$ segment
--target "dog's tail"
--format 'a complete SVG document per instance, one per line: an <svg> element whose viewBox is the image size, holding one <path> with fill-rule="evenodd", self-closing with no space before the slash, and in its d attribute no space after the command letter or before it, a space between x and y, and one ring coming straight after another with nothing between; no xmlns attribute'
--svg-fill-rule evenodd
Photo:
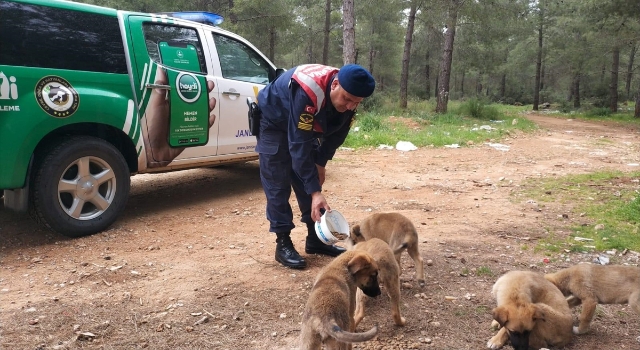
<svg viewBox="0 0 640 350"><path fill-rule="evenodd" d="M393 253L396 254L400 253L401 252L408 247L408 243L406 242L405 242L401 244L394 249L393 248Z"/></svg>
<svg viewBox="0 0 640 350"><path fill-rule="evenodd" d="M369 330L365 332L359 333L354 333L343 330L337 325L334 320L333 325L329 325L327 332L330 336L334 338L340 342L347 343L362 342L367 341L375 337L378 331L378 327L377 324Z"/></svg>

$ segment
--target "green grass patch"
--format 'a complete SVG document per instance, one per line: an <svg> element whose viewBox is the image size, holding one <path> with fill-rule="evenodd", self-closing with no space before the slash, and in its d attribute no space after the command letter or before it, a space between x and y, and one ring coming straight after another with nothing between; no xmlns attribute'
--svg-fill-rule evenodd
<svg viewBox="0 0 640 350"><path fill-rule="evenodd" d="M365 112L359 112L355 122L343 146L351 148L376 147L383 145L395 146L398 141L408 141L418 147L440 147L456 144L461 147L480 144L487 142L497 142L517 132L529 132L538 128L535 124L522 116L522 107L505 106L494 104L488 105L479 101L462 103L453 101L449 104L449 113L443 114L434 113L435 107L432 101L410 101L407 109L401 109L397 107L397 103L392 103L392 99L379 100Z"/></svg>
<svg viewBox="0 0 640 350"><path fill-rule="evenodd" d="M477 306L476 305L475 310L476 314L480 315L484 315L488 314L491 310L491 308L487 306L481 305Z"/></svg>
<svg viewBox="0 0 640 350"><path fill-rule="evenodd" d="M621 250L628 249L640 252L640 192L638 188L638 180L640 176L640 172L625 173L617 171L604 171L590 174L572 175L559 178L540 179L530 180L523 185L524 191L522 195L537 202L539 206L543 207L545 203L569 204L572 208L571 216L584 218L576 221L582 222L571 227L572 232L569 238L556 237L551 231L548 237L540 241L535 249L551 252L558 252L565 249L572 251L588 251L594 248L601 251L613 249ZM576 241L576 237L585 238L589 241Z"/></svg>
<svg viewBox="0 0 640 350"><path fill-rule="evenodd" d="M606 107L599 107L589 106L576 109L572 108L565 108L563 104L556 106L552 105L551 110L540 110L539 113L554 117L595 121L603 121L615 123L623 126L634 127L640 127L640 118L634 118L635 107L635 103L631 101L626 104L622 104L617 112L611 112L610 108ZM518 108L524 108L525 111L532 111L532 105L527 105Z"/></svg>
<svg viewBox="0 0 640 350"><path fill-rule="evenodd" d="M492 277L495 275L494 273L489 267L485 266L481 266L477 268L476 272L476 276L485 276Z"/></svg>

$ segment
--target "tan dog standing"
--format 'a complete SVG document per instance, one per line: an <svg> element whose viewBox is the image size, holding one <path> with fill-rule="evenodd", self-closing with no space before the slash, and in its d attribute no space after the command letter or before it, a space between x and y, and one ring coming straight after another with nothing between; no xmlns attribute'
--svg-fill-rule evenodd
<svg viewBox="0 0 640 350"><path fill-rule="evenodd" d="M337 257L321 270L316 279L307 301L302 319L302 328L300 338L300 350L314 350L321 349L323 343L328 350L345 350L352 349L351 343L371 340L377 333L377 325L365 333L354 333L355 329L354 317L356 298L356 289L360 288L367 295L373 297L380 295L380 290L377 277L378 273L378 267L374 259L367 252L351 250L344 253Z"/></svg>
<svg viewBox="0 0 640 350"><path fill-rule="evenodd" d="M398 213L377 213L371 215L366 218L358 225L354 225L351 231L350 239L355 243L361 242L373 238L378 238L386 242L395 253L395 257L399 267L401 268L401 262L400 258L403 250L406 249L409 255L414 261L416 268L416 276L421 288L425 285L424 269L423 260L419 252L418 243L418 236L416 228L408 218Z"/></svg>
<svg viewBox="0 0 640 350"><path fill-rule="evenodd" d="M580 264L552 273L546 274L545 278L557 286L565 296L572 296L568 299L571 306L576 306L582 304L582 310L579 316L579 325L573 328L574 334L582 334L589 331L591 322L594 316L597 304L622 304L627 303L640 316L640 267L631 266L613 265Z"/></svg>
<svg viewBox="0 0 640 350"><path fill-rule="evenodd" d="M573 337L572 330L572 315L568 303L560 291L541 274L528 271L511 271L500 277L493 286L492 293L497 302L497 307L493 309L493 325L497 324L501 327L497 334L488 341L487 347L491 349L500 349L509 339L514 350L524 350L554 347L561 347L569 343Z"/></svg>
<svg viewBox="0 0 640 350"><path fill-rule="evenodd" d="M378 265L379 271L378 278L387 291L391 304L391 311L392 317L396 325L400 326L404 326L406 322L405 318L401 316L400 309L400 269L395 258L394 253L386 242L377 238L372 238L366 241L355 244L354 249L360 251L365 251L371 255ZM355 322L356 327L364 317L365 312L364 308L366 300L366 295L360 290L358 290L356 299Z"/></svg>

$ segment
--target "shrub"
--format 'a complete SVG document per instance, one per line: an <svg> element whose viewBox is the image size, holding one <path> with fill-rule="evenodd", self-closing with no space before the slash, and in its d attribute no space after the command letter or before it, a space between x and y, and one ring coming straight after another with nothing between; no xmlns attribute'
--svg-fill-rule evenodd
<svg viewBox="0 0 640 350"><path fill-rule="evenodd" d="M595 108L591 109L586 112L586 116L595 117L606 117L610 115L612 113L610 109L606 107L598 107L600 108Z"/></svg>
<svg viewBox="0 0 640 350"><path fill-rule="evenodd" d="M371 96L363 99L359 106L359 110L371 111L376 109L382 107L384 103L384 97L382 93L374 92Z"/></svg>
<svg viewBox="0 0 640 350"><path fill-rule="evenodd" d="M563 113L569 113L573 110L571 102L564 100L560 103L559 107L559 111Z"/></svg>
<svg viewBox="0 0 640 350"><path fill-rule="evenodd" d="M474 98L467 101L463 103L460 107L459 113L469 116L476 119L487 120L498 119L500 115L496 107L494 106L486 105L483 101Z"/></svg>
<svg viewBox="0 0 640 350"><path fill-rule="evenodd" d="M382 118L370 113L364 114L358 114L357 120L357 124L362 132L370 132L380 130L383 128Z"/></svg>

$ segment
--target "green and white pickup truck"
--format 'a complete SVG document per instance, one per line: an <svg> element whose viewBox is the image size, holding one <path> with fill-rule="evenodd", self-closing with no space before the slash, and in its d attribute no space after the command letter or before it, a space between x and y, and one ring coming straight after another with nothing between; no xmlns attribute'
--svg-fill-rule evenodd
<svg viewBox="0 0 640 350"><path fill-rule="evenodd" d="M222 18L212 13L194 12L155 14L130 12L60 0L0 0L0 190L4 190L4 207L19 211L29 211L33 217L51 229L67 236L76 237L101 232L114 222L126 205L130 187L130 176L137 173L160 172L255 160L256 138L249 132L246 101L281 72L253 45L241 37L217 27Z"/></svg>

